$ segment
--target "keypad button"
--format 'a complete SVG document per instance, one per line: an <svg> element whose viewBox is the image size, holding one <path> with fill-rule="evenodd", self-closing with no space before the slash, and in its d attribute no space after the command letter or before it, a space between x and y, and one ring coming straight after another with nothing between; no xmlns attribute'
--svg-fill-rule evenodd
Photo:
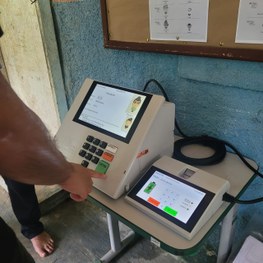
<svg viewBox="0 0 263 263"><path fill-rule="evenodd" d="M82 147L83 148L87 150L89 149L90 145L89 143L84 143Z"/></svg>
<svg viewBox="0 0 263 263"><path fill-rule="evenodd" d="M88 152L85 156L85 159L90 160L91 160L91 159L93 155L89 153Z"/></svg>
<svg viewBox="0 0 263 263"><path fill-rule="evenodd" d="M114 157L115 156L107 152L104 152L102 156L102 158L110 162L113 160Z"/></svg>
<svg viewBox="0 0 263 263"><path fill-rule="evenodd" d="M94 146L92 144L89 149L90 152L93 153L98 149Z"/></svg>
<svg viewBox="0 0 263 263"><path fill-rule="evenodd" d="M107 171L110 165L110 164L102 160L100 160L95 169L95 171L99 172L100 173L105 174Z"/></svg>
<svg viewBox="0 0 263 263"><path fill-rule="evenodd" d="M113 161L114 157L114 156L117 152L118 148L114 145L110 144L95 137L91 135L88 135L85 142L83 143L82 148L79 152L80 156L85 158L81 163L82 166L87 167L89 166L89 161L97 165L95 170L101 173L106 173L110 165L109 162Z"/></svg>
<svg viewBox="0 0 263 263"><path fill-rule="evenodd" d="M103 154L103 150L99 149L97 149L95 153L96 155L101 156Z"/></svg>
<svg viewBox="0 0 263 263"><path fill-rule="evenodd" d="M101 148L105 149L107 147L107 143L105 141L101 141L99 145Z"/></svg>
<svg viewBox="0 0 263 263"><path fill-rule="evenodd" d="M81 165L84 167L88 167L89 164L90 163L84 160L81 162Z"/></svg>
<svg viewBox="0 0 263 263"><path fill-rule="evenodd" d="M94 146L95 145L99 145L100 141L99 139L95 138L93 141Z"/></svg>
<svg viewBox="0 0 263 263"><path fill-rule="evenodd" d="M93 156L91 160L93 163L97 164L99 160L99 158L95 156Z"/></svg>
<svg viewBox="0 0 263 263"><path fill-rule="evenodd" d="M94 139L94 137L90 135L85 139L89 142L92 142Z"/></svg>
<svg viewBox="0 0 263 263"><path fill-rule="evenodd" d="M106 149L107 151L112 153L115 154L117 152L118 148L116 146L112 145L107 145Z"/></svg>
<svg viewBox="0 0 263 263"><path fill-rule="evenodd" d="M86 155L86 151L85 151L81 149L79 152L79 155L83 157Z"/></svg>

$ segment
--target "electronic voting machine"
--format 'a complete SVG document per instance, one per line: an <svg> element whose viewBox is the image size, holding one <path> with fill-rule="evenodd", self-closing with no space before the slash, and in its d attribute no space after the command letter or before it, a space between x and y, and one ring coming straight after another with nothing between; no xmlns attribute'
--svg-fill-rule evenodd
<svg viewBox="0 0 263 263"><path fill-rule="evenodd" d="M154 219L163 224L182 236L189 240L193 237L210 218L219 208L223 202L223 196L229 189L230 185L228 181L222 178L206 172L202 170L166 156L163 156L152 165L149 169L139 180L126 196L125 199L130 203Z"/></svg>
<svg viewBox="0 0 263 263"><path fill-rule="evenodd" d="M175 104L165 101L163 96L151 94L107 84L95 81L90 79L86 79L62 123L55 139L59 149L66 157L68 161L81 164L86 167L108 175L105 180L93 178L94 186L101 191L113 198L116 199L131 188L141 174L155 161L164 155L171 156L173 152L174 134Z"/></svg>

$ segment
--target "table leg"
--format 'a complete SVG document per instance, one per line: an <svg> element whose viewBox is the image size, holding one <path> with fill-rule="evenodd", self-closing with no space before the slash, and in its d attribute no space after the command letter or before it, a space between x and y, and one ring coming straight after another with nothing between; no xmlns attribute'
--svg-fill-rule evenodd
<svg viewBox="0 0 263 263"><path fill-rule="evenodd" d="M237 205L234 205L232 208L225 217L222 222L220 237L219 247L218 250L217 263L225 263L229 254L231 250L233 238L234 227L236 219Z"/></svg>
<svg viewBox="0 0 263 263"><path fill-rule="evenodd" d="M110 241L111 248L99 261L105 263L110 262L115 257L120 254L121 251L129 244L133 241L135 240L135 231L130 231L121 241L119 226L119 221L113 216L108 213L107 214L107 218L108 226Z"/></svg>

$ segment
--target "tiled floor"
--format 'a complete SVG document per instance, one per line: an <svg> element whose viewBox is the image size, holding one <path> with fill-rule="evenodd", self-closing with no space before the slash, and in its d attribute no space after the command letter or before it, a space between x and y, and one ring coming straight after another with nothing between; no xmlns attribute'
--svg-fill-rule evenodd
<svg viewBox="0 0 263 263"><path fill-rule="evenodd" d="M110 246L105 212L88 201L77 203L68 199L53 209L47 215L43 216L42 221L45 225L48 232L54 237L56 244L56 249L53 254L43 259L39 257L32 248L30 241L26 240L20 233L19 226L11 210L7 193L1 187L0 192L1 205L2 209L1 215L16 232L19 238L34 258L37 263L86 263L99 262L98 259L104 255L109 250ZM216 263L216 252L211 244L218 242L211 239L207 241L197 254L187 257L182 257L174 256L164 251L147 240L141 238L136 244L129 248L118 258L111 261L118 263L146 263L150 262L157 263L200 263ZM128 231L127 227L122 225L121 228L123 233Z"/></svg>

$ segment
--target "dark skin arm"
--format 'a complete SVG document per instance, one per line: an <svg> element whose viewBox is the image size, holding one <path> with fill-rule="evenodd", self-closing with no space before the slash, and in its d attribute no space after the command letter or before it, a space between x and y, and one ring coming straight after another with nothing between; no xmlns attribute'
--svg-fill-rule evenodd
<svg viewBox="0 0 263 263"><path fill-rule="evenodd" d="M0 73L0 173L1 175L20 182L31 184L47 185L58 184L65 190L70 192L73 199L77 201L84 200L92 189L92 177L99 177L104 178L105 176L85 168L80 165L74 164L67 162L63 155L56 147L49 135L44 125L38 116L24 104L10 87L2 75Z"/></svg>

